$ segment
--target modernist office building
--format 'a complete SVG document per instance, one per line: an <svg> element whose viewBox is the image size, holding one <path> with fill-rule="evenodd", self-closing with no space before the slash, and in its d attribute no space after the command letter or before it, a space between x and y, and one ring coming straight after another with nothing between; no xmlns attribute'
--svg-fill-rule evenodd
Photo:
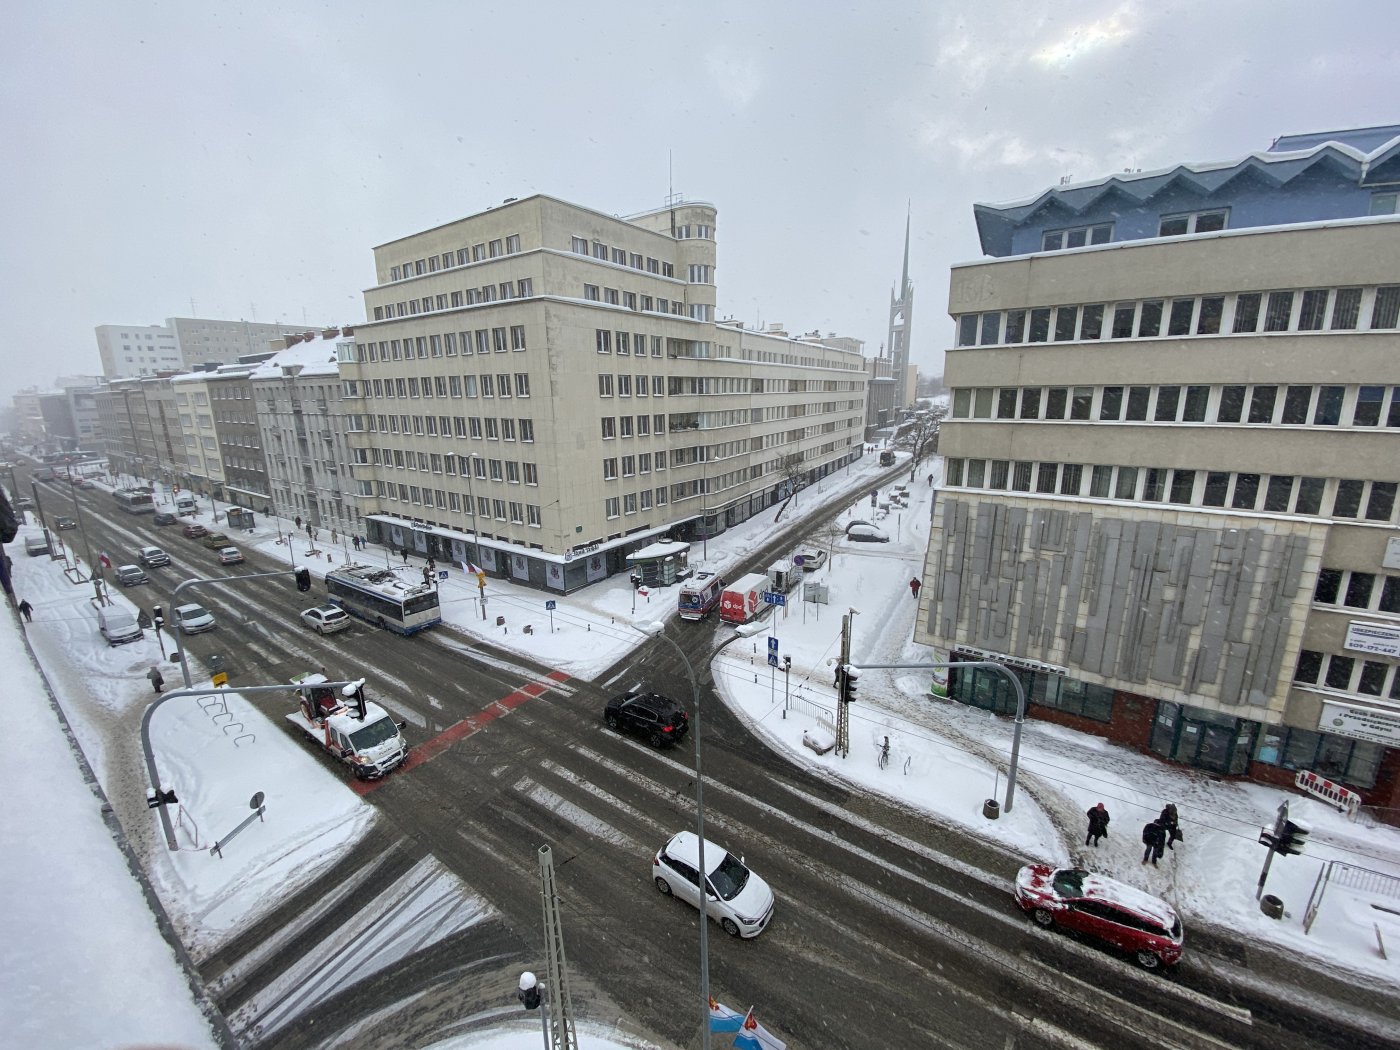
<svg viewBox="0 0 1400 1050"><path fill-rule="evenodd" d="M1091 184L1052 188L1028 201L975 208L986 261L959 266L950 275L955 341L945 368L953 408L941 431L947 483L937 500L927 564L921 637L959 657L1013 658L1029 690L1033 714L1102 734L1213 773L1287 782L1304 768L1343 782L1378 807L1400 807L1400 329L1400 126L1288 138L1240 161L1113 176ZM966 674L951 679L950 694L967 703L1008 711L1011 691L988 675Z"/></svg>
<svg viewBox="0 0 1400 1050"><path fill-rule="evenodd" d="M708 204L685 203L624 219L537 195L374 248L377 284L365 292L367 318L341 363L347 392L363 400L354 422L355 474L370 539L456 561L469 558L488 570L547 588L566 591L627 568L625 554L666 533L686 538L716 534L860 455L867 380L860 353L715 320L716 211Z"/></svg>

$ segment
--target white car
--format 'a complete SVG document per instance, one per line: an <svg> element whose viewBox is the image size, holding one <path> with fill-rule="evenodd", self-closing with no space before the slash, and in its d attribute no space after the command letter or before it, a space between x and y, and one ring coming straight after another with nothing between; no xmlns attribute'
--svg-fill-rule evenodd
<svg viewBox="0 0 1400 1050"><path fill-rule="evenodd" d="M801 548L794 553L792 562L804 571L815 571L821 568L827 561L827 555L826 551L813 548Z"/></svg>
<svg viewBox="0 0 1400 1050"><path fill-rule="evenodd" d="M244 557L238 548L231 546L220 548L218 554L219 562L224 565L237 564L245 561Z"/></svg>
<svg viewBox="0 0 1400 1050"><path fill-rule="evenodd" d="M848 526L846 533L848 539L857 542L875 542L884 543L889 542L889 535L873 525L862 523L858 523Z"/></svg>
<svg viewBox="0 0 1400 1050"><path fill-rule="evenodd" d="M176 607L172 613L174 621L180 632L187 635L204 632L213 629L217 626L214 616L197 604L193 603Z"/></svg>
<svg viewBox="0 0 1400 1050"><path fill-rule="evenodd" d="M300 618L308 625L322 635L336 632L346 629L351 626L351 617L342 609L333 605L327 605L308 609L300 612Z"/></svg>
<svg viewBox="0 0 1400 1050"><path fill-rule="evenodd" d="M774 908L774 896L768 884L722 847L706 839L705 844L706 885L708 889L706 911L731 936L751 938L762 932L771 920ZM653 861L653 878L658 890L664 895L674 895L699 909L699 838L693 832L679 832L658 851Z"/></svg>
<svg viewBox="0 0 1400 1050"><path fill-rule="evenodd" d="M139 559L141 563L149 567L170 565L170 557L158 546L145 546L139 549Z"/></svg>

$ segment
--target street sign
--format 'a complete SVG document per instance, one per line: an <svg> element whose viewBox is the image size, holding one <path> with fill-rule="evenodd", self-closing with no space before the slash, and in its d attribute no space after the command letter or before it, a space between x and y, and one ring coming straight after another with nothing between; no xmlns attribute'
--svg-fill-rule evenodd
<svg viewBox="0 0 1400 1050"><path fill-rule="evenodd" d="M557 607L557 602L554 600L546 600L545 607L547 611L554 611Z"/></svg>
<svg viewBox="0 0 1400 1050"><path fill-rule="evenodd" d="M782 606L786 606L786 595L778 592L762 592L762 597L764 602L769 605Z"/></svg>
<svg viewBox="0 0 1400 1050"><path fill-rule="evenodd" d="M769 652L777 652L779 648L779 642L777 637L771 636L767 640L767 647Z"/></svg>
<svg viewBox="0 0 1400 1050"><path fill-rule="evenodd" d="M228 674L222 672L212 676L211 685L215 687L222 687L227 685L228 681Z"/></svg>
<svg viewBox="0 0 1400 1050"><path fill-rule="evenodd" d="M438 570L438 578L440 581L444 581L448 579L448 574L447 570Z"/></svg>
<svg viewBox="0 0 1400 1050"><path fill-rule="evenodd" d="M769 665L775 667L779 666L779 658L777 652L770 652L768 655L768 661Z"/></svg>

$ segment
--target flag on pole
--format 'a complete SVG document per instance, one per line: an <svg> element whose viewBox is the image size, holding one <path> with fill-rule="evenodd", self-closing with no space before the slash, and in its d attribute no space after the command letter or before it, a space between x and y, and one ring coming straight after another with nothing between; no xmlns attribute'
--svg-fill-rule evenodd
<svg viewBox="0 0 1400 1050"><path fill-rule="evenodd" d="M484 570L471 561L467 561L467 571L475 575L481 576L484 575Z"/></svg>
<svg viewBox="0 0 1400 1050"><path fill-rule="evenodd" d="M99 560L104 567L109 568L113 565L110 558L105 550L99 554Z"/></svg>
<svg viewBox="0 0 1400 1050"><path fill-rule="evenodd" d="M735 1050L786 1050L786 1043L774 1036L758 1023L751 1007L734 1041Z"/></svg>
<svg viewBox="0 0 1400 1050"><path fill-rule="evenodd" d="M710 1032L715 1033L733 1033L739 1031L745 1021L745 1016L717 1002L712 996L709 1000L710 1018Z"/></svg>

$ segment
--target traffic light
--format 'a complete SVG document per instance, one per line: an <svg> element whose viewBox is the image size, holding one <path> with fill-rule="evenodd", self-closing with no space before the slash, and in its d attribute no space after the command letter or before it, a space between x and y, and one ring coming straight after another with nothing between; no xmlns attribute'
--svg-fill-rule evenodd
<svg viewBox="0 0 1400 1050"><path fill-rule="evenodd" d="M1302 855L1311 828L1294 820L1285 820L1275 847L1278 853L1285 855Z"/></svg>
<svg viewBox="0 0 1400 1050"><path fill-rule="evenodd" d="M311 577L309 569L303 567L296 570L295 575L296 585L299 592L308 592L311 587Z"/></svg>
<svg viewBox="0 0 1400 1050"><path fill-rule="evenodd" d="M537 1010L541 1004L541 996L536 977L533 973L526 971L520 977L517 996L526 1010Z"/></svg>
<svg viewBox="0 0 1400 1050"><path fill-rule="evenodd" d="M842 665L840 683L840 697L842 702L849 703L856 701L856 691L860 672L850 664Z"/></svg>

